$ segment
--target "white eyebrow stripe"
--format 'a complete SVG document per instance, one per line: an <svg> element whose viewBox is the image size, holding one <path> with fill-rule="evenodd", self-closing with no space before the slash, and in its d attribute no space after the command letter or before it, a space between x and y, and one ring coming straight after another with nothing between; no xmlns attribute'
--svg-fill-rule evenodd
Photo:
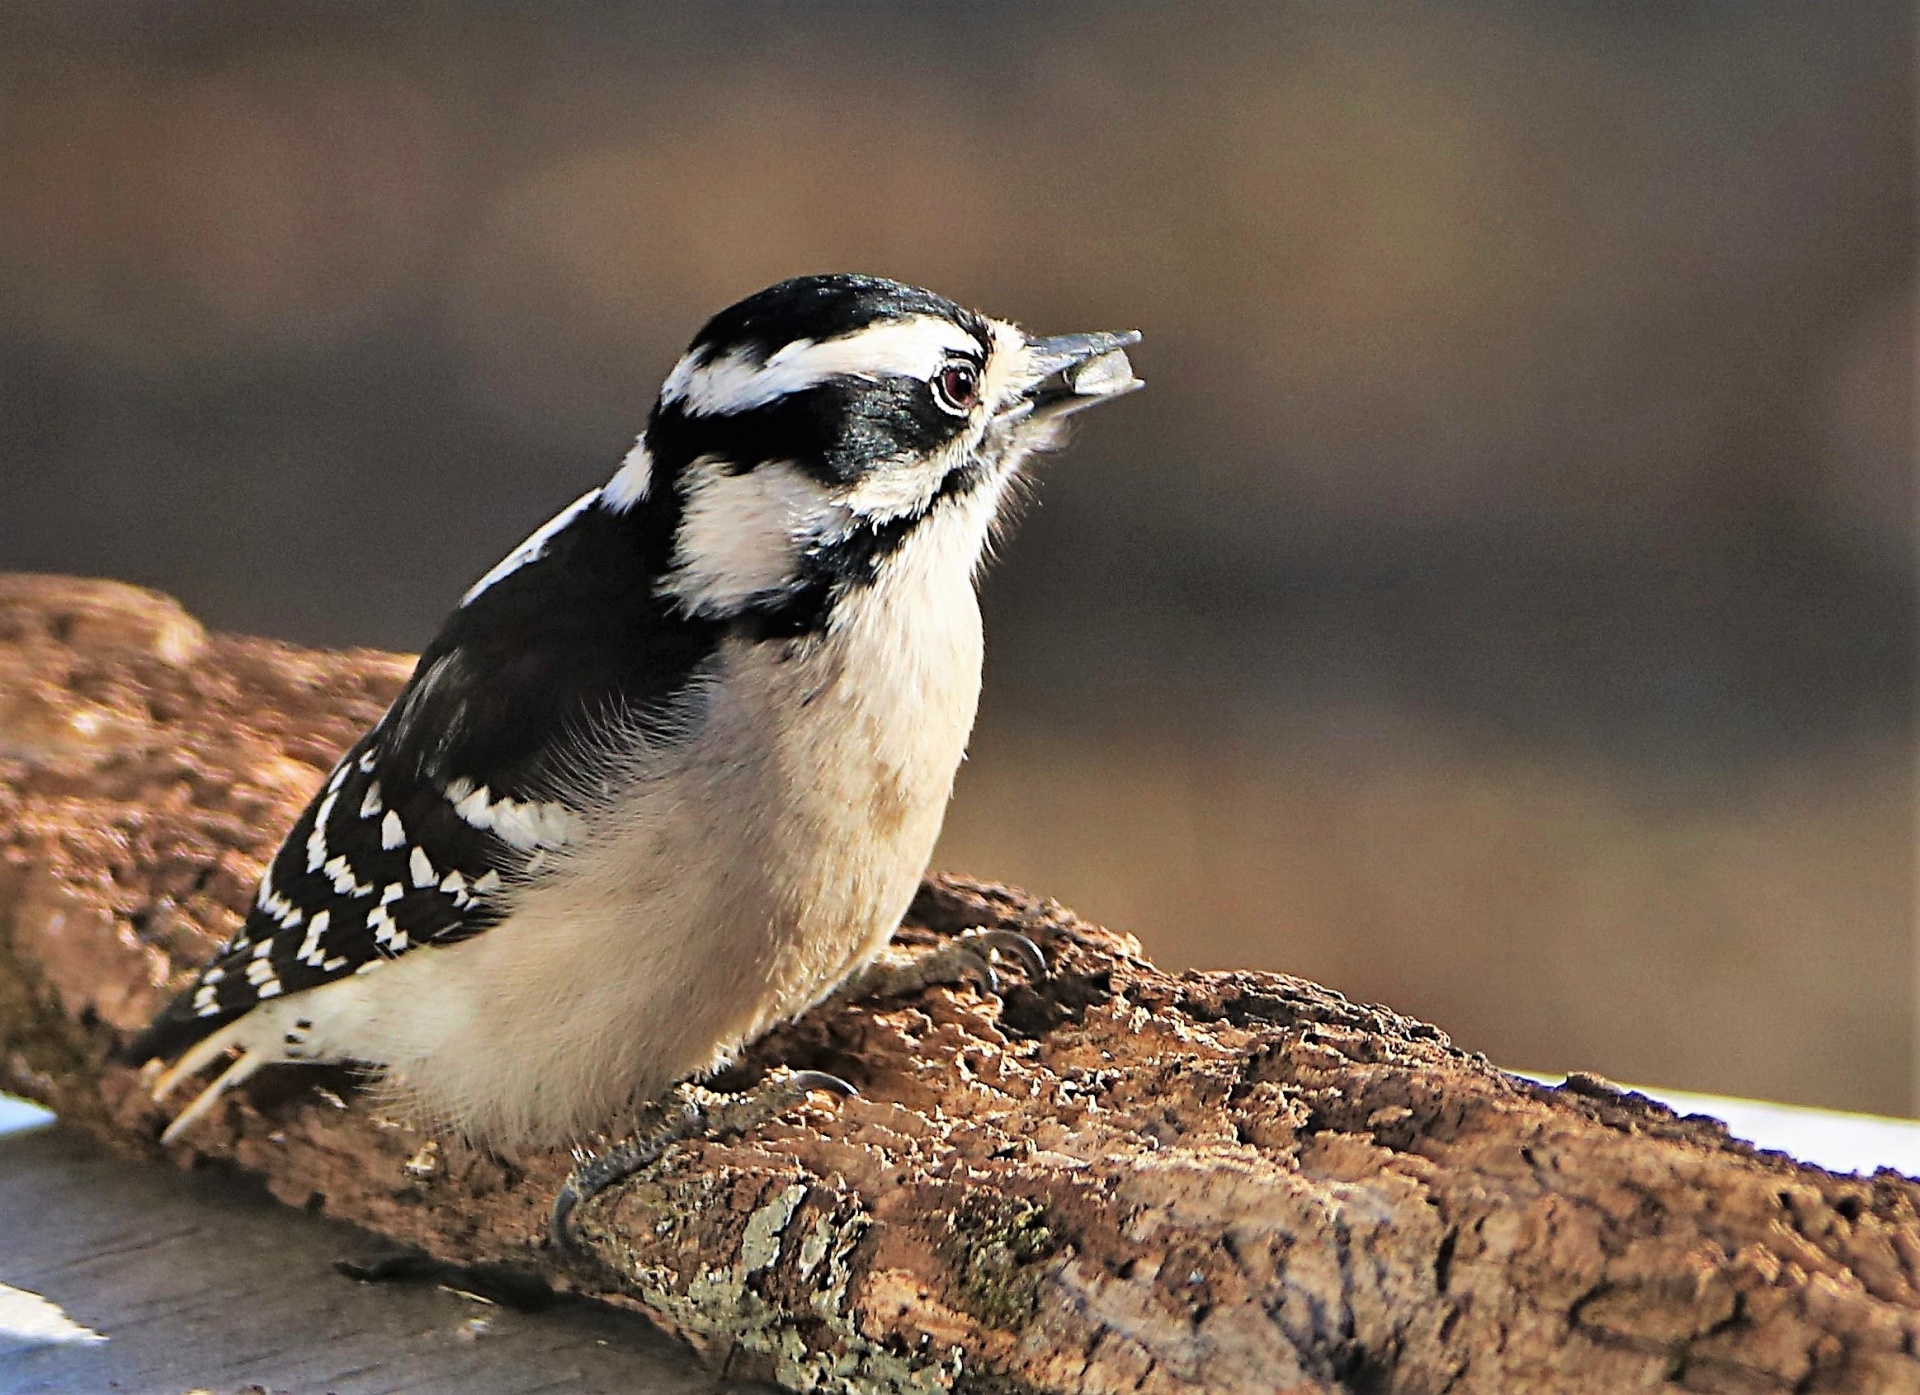
<svg viewBox="0 0 1920 1395"><path fill-rule="evenodd" d="M883 321L846 335L822 341L798 340L782 347L762 363L740 350L709 361L700 351L684 356L670 373L661 391L662 404L679 404L688 415L727 415L749 410L840 376L931 378L947 360L957 354L979 358L981 343L959 325L938 316L923 315Z"/></svg>
<svg viewBox="0 0 1920 1395"><path fill-rule="evenodd" d="M553 537L568 525L599 498L601 489L590 490L540 527L490 570L463 595L459 603L461 607L468 605L484 592L512 573L542 557Z"/></svg>

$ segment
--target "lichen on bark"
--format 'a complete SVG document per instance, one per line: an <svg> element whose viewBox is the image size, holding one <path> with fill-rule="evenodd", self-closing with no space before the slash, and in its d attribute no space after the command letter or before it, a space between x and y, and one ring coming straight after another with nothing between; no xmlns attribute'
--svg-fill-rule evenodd
<svg viewBox="0 0 1920 1395"><path fill-rule="evenodd" d="M174 1162L249 1170L286 1203L320 1208L456 1264L491 1265L644 1310L732 1373L769 1376L799 1390L912 1392L1614 1391L1643 1387L1759 1391L1920 1390L1920 1187L1902 1176L1840 1177L1735 1143L1711 1120L1687 1119L1586 1076L1554 1091L1504 1074L1432 1027L1298 979L1256 973L1165 974L1130 939L1026 894L956 878L929 879L899 938L909 950L977 925L1020 929L1047 951L1053 976L991 998L968 986L817 1011L761 1041L728 1079L743 1082L774 1063L835 1071L862 1091L836 1107L805 1106L743 1137L676 1143L653 1169L579 1210L589 1264L569 1267L545 1242L545 1207L572 1161L563 1151L486 1156L391 1121L342 1074L293 1069L263 1074L169 1151L142 1078L108 1056L232 929L264 861L333 758L392 698L408 661L365 651L322 653L203 632L168 599L110 583L0 577L0 1079L120 1149Z"/></svg>

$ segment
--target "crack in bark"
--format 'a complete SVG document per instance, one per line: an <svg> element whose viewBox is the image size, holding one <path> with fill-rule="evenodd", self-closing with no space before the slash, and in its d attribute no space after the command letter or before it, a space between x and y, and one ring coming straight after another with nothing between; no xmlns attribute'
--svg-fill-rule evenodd
<svg viewBox="0 0 1920 1395"><path fill-rule="evenodd" d="M745 1138L677 1144L652 1170L580 1209L579 1232L600 1263L567 1270L544 1243L544 1207L571 1160L558 1152L494 1158L394 1125L337 1073L267 1072L167 1155L142 1080L106 1057L233 927L265 858L336 752L391 699L406 661L204 635L169 600L107 583L0 578L0 1061L6 1083L123 1150L250 1173L286 1203L320 1207L470 1272L520 1275L641 1309L706 1352L716 1368L810 1390L1035 1395L1039 1392L1610 1392L1660 1382L1696 1389L1920 1391L1920 1187L1902 1177L1840 1178L1732 1143L1719 1125L1684 1118L1585 1075L1556 1090L1506 1076L1431 1026L1283 975L1160 973L1130 938L1081 921L1058 903L954 877L928 881L899 940L923 948L977 925L1021 930L1044 948L1055 976L989 1000L967 986L817 1012L772 1034L737 1066L739 1082L777 1062L845 1074L864 1092L833 1111L804 1107Z"/></svg>

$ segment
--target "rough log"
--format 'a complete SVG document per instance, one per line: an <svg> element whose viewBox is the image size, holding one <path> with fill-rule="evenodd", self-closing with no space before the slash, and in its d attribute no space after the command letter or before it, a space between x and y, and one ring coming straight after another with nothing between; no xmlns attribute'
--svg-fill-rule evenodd
<svg viewBox="0 0 1920 1395"><path fill-rule="evenodd" d="M863 1091L835 1109L807 1107L747 1138L677 1145L653 1171L581 1211L592 1264L568 1268L543 1239L545 1206L570 1162L562 1152L492 1158L410 1131L338 1073L271 1071L171 1151L170 1162L256 1173L287 1204L324 1210L456 1265L486 1265L642 1309L732 1373L768 1376L806 1391L1265 1391L1920 1390L1919 1186L1901 1176L1840 1177L1729 1141L1720 1127L1580 1076L1554 1091L1507 1076L1431 1027L1296 979L1251 973L1165 974L1143 959L1136 941L1006 888L935 877L899 938L908 948L980 923L1023 929L1055 962L1053 979L991 1000L968 988L814 1014L758 1046L740 1076L777 1062L836 1071ZM234 928L267 856L338 751L389 702L409 668L404 657L209 635L172 600L111 582L0 576L0 1082L122 1150L162 1157L142 1079L107 1056Z"/></svg>

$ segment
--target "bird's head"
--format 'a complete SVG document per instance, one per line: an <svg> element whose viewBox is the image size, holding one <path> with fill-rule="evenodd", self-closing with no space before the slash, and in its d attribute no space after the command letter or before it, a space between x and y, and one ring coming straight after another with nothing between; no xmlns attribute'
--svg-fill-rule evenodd
<svg viewBox="0 0 1920 1395"><path fill-rule="evenodd" d="M821 275L781 282L738 303L709 320L668 376L644 434L602 496L603 507L644 511L669 529L671 555L658 583L660 594L688 616L782 615L803 627L821 622L837 596L883 578L890 558L914 538L939 534L943 552L969 571L980 561L1010 480L1028 454L1058 443L1061 423L1074 412L1139 388L1123 351L1137 333L1091 333L1042 340L922 289L863 275Z"/></svg>

